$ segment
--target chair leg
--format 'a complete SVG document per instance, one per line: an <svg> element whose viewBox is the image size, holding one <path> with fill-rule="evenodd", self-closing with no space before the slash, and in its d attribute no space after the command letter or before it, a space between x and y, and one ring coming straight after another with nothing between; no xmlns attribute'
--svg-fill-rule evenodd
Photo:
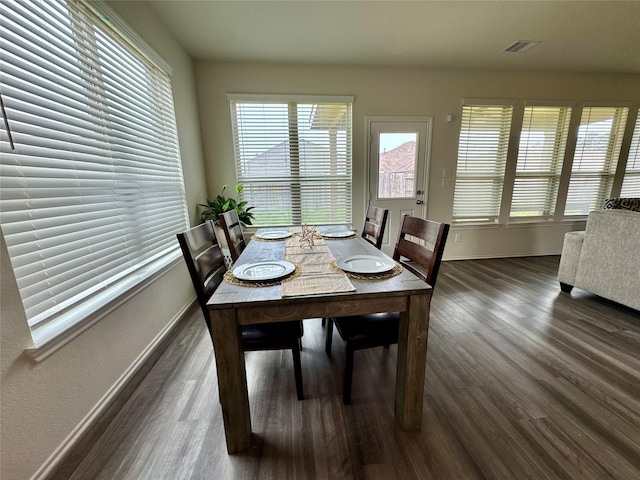
<svg viewBox="0 0 640 480"><path fill-rule="evenodd" d="M328 356L331 356L332 341L333 331L333 319L331 318L327 318L326 321L325 344L325 351Z"/></svg>
<svg viewBox="0 0 640 480"><path fill-rule="evenodd" d="M321 324L323 328L324 327L326 323L326 319L327 320L324 316L321 320Z"/></svg>
<svg viewBox="0 0 640 480"><path fill-rule="evenodd" d="M304 350L303 349L302 342L302 337L304 334L304 323L301 319L300 321L301 333L302 333L300 337L298 339L298 343L300 351Z"/></svg>
<svg viewBox="0 0 640 480"><path fill-rule="evenodd" d="M351 396L352 382L354 362L354 350L353 346L350 342L346 342L346 354L344 371L343 394L343 404L348 406L351 402Z"/></svg>
<svg viewBox="0 0 640 480"><path fill-rule="evenodd" d="M292 351L294 371L296 387L297 394L298 400L303 400L304 397L303 392L303 388L301 366L301 358L299 346L297 340L292 346Z"/></svg>

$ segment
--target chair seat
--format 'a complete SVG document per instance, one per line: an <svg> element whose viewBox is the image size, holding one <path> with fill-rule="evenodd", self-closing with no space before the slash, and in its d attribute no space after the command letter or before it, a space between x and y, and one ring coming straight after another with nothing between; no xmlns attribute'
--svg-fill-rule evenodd
<svg viewBox="0 0 640 480"><path fill-rule="evenodd" d="M377 343L381 345L386 345L393 344L398 342L398 332L399 312L388 312L346 317L340 317L334 319L338 331L343 340L357 342L361 340L365 340L369 343Z"/></svg>
<svg viewBox="0 0 640 480"><path fill-rule="evenodd" d="M266 324L242 325L242 334L243 344L268 343L278 340L283 340L292 341L302 337L303 333L302 326L302 322L298 321L285 322Z"/></svg>

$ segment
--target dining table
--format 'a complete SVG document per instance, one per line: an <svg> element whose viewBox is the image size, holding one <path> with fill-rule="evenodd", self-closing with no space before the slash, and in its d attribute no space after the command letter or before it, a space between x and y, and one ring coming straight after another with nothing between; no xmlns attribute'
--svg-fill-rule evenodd
<svg viewBox="0 0 640 480"><path fill-rule="evenodd" d="M251 447L252 431L245 365L240 326L242 325L349 316L382 312L400 312L397 354L397 369L395 395L395 420L401 430L417 430L421 428L426 366L429 317L432 288L423 281L355 233L348 237L319 239L306 245L300 237L300 228L292 228L286 239L262 241L254 236L235 263L235 267L261 262L283 262L293 247L301 263L294 262L297 270L304 272L307 258L323 258L322 262L331 261L333 273L344 276L349 287L328 291L310 292L291 291L288 279L259 285L243 285L233 281L223 281L208 301L211 329L217 369L218 385L228 454L246 451ZM391 276L350 275L336 266L344 259L362 255L379 257L388 262L393 262L400 268ZM321 244L329 253L328 257L316 257ZM309 285L323 275L317 274L307 276ZM305 285L305 276L297 278L298 284Z"/></svg>

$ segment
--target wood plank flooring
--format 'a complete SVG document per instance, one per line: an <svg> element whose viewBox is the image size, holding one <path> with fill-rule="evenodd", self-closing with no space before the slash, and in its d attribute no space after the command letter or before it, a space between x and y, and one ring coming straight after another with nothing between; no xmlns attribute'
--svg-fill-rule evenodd
<svg viewBox="0 0 640 480"><path fill-rule="evenodd" d="M344 346L336 331L331 359L324 354L324 332L319 318L306 320L302 357L305 400L297 401L290 352L251 352L246 355L252 426L257 438L255 448L247 454L229 456L226 452L211 341L197 310L179 326L175 338L86 454L60 470L53 478L78 480L99 479L392 479L640 479L640 313L575 288L571 296L561 293L555 277L559 260L556 256L448 262L443 263L432 305L422 431L402 432L393 424L396 347L356 352L352 405L344 406L340 400Z"/></svg>

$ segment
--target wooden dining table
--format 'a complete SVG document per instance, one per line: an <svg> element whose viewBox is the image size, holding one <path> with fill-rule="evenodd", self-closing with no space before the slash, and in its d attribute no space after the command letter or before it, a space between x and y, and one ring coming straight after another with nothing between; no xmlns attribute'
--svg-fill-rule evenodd
<svg viewBox="0 0 640 480"><path fill-rule="evenodd" d="M239 325L302 320L302 319L335 317L382 312L400 312L395 401L395 419L401 430L417 430L421 428L426 364L429 315L432 288L405 268L400 274L384 279L350 279L354 287L354 291L289 297L282 294L282 284L262 287L249 287L223 282L208 301L217 370L220 402L222 409L228 454L245 451L250 448L252 434L244 355ZM285 241L259 241L251 240L235 265L268 260L283 260L285 256ZM389 257L361 238L355 237L341 240L327 240L326 244L336 260L359 254Z"/></svg>

